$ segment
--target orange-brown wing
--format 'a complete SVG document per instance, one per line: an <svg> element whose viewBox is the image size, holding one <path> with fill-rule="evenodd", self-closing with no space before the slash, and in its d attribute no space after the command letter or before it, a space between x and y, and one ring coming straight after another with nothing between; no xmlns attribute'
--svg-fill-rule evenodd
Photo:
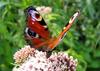
<svg viewBox="0 0 100 71"><path fill-rule="evenodd" d="M49 33L46 23L45 25L41 25L41 22L32 20L31 18L28 18L27 25L28 29L29 28L41 37L45 39L49 39L50 37L50 31ZM43 20L44 19L40 20L43 21ZM46 26L46 27L45 28L45 26Z"/></svg>
<svg viewBox="0 0 100 71"><path fill-rule="evenodd" d="M28 28L26 28L25 31L25 38L28 43L32 45L37 45L43 42L42 39L41 41L39 35L35 33L35 32Z"/></svg>
<svg viewBox="0 0 100 71"><path fill-rule="evenodd" d="M25 11L26 16L27 16L26 20L27 22L25 31L25 35L27 38L29 40L34 44L36 45L41 43L45 41L46 40L50 39L51 37L50 36L50 32L48 30L47 26L45 22L39 13L34 7L31 6L25 9Z"/></svg>
<svg viewBox="0 0 100 71"><path fill-rule="evenodd" d="M48 47L47 45L49 51L55 48L61 41L66 34L66 33L70 28L75 20L79 15L80 14L78 10L70 19L68 23L67 25L66 23L66 25L63 29L62 31L57 38L55 38L52 42L51 40L51 44L49 41Z"/></svg>

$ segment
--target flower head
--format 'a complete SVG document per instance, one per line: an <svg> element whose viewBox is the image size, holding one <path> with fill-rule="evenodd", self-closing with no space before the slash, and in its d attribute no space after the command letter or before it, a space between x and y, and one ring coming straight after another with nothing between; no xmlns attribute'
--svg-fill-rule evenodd
<svg viewBox="0 0 100 71"><path fill-rule="evenodd" d="M30 46L28 45L26 46L15 53L13 58L15 61L15 63L19 63L17 64L22 63L27 59L28 56L34 55L34 48L30 48Z"/></svg>
<svg viewBox="0 0 100 71"><path fill-rule="evenodd" d="M42 6L40 7L35 8L38 10L40 14L47 14L51 12L53 10L51 9L53 8L49 7Z"/></svg>
<svg viewBox="0 0 100 71"><path fill-rule="evenodd" d="M16 63L19 62L24 62L20 64L19 67L16 67L16 65L13 69L13 71L75 71L76 69L77 63L77 59L73 60L75 59L73 57L68 55L68 53L66 56L66 54L62 52L54 53L51 54L50 57L47 57L47 52L38 51L38 50L31 48L29 47L31 46L25 46L25 47L15 53L14 58Z"/></svg>

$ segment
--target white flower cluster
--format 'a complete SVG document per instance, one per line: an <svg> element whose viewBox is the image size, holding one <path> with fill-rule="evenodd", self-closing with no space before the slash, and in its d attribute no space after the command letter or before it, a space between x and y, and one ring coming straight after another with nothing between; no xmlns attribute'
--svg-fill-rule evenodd
<svg viewBox="0 0 100 71"><path fill-rule="evenodd" d="M51 7L39 6L41 7L36 7L36 8L39 12L41 14L48 14L52 12L52 8Z"/></svg>
<svg viewBox="0 0 100 71"><path fill-rule="evenodd" d="M18 66L15 66L13 69L13 71L75 71L76 69L77 63L77 59L74 60L72 56L69 56L65 54L62 52L57 53L53 53L49 56L51 57L47 57L47 52L37 51L39 50L34 49L33 55L32 52L23 63L19 64L19 68ZM29 55L29 52L27 52L27 48L29 51L29 48L25 47L26 48L22 49L19 51L17 52L21 54L20 51L21 53L24 49L24 52L26 49L26 51ZM33 47L32 50L33 52ZM17 53L16 54L17 56Z"/></svg>
<svg viewBox="0 0 100 71"><path fill-rule="evenodd" d="M29 45L28 45L26 46L15 53L13 58L15 61L15 63L20 64L24 62L28 57L28 56L33 55L34 55L34 49L32 47L31 49Z"/></svg>

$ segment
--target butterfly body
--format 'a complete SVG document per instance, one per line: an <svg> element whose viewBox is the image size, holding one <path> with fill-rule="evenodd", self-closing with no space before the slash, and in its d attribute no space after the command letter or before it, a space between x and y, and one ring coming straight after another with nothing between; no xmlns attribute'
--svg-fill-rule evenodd
<svg viewBox="0 0 100 71"><path fill-rule="evenodd" d="M69 30L72 25L74 21L77 17L79 14L79 12L76 12L71 18L67 24L62 30L60 34L59 33L58 37L51 37L50 33L45 22L39 13L34 7L30 6L31 7L26 8L25 12L27 17L26 19L27 21L26 27L25 34L27 40L31 41L32 45L32 47L39 49L41 48L41 50L50 51L54 49L60 42L64 36L65 36L67 31Z"/></svg>

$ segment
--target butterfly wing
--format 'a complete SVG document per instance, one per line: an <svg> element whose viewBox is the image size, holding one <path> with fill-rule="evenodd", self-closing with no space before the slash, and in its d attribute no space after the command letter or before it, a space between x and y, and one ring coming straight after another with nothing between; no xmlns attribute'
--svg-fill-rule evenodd
<svg viewBox="0 0 100 71"><path fill-rule="evenodd" d="M27 19L27 27L30 28L30 29L38 34L40 35L38 36L40 36L45 39L46 39L50 38L50 34L48 30L47 25L43 19L40 14L34 7L31 6L25 9L25 13L27 17L26 21Z"/></svg>
<svg viewBox="0 0 100 71"><path fill-rule="evenodd" d="M25 13L27 17L26 19L27 23L25 31L26 40L27 39L31 41L32 41L32 43L36 45L41 43L45 41L46 40L50 39L50 32L48 30L47 26L45 22L39 13L34 7L31 6L25 9Z"/></svg>
<svg viewBox="0 0 100 71"><path fill-rule="evenodd" d="M71 17L69 21L63 29L62 31L57 38L53 39L53 42L52 40L50 41L49 42L47 48L48 46L47 51L50 51L56 47L61 41L66 34L66 33L70 28L75 20L79 15L80 14L79 11L77 12Z"/></svg>

